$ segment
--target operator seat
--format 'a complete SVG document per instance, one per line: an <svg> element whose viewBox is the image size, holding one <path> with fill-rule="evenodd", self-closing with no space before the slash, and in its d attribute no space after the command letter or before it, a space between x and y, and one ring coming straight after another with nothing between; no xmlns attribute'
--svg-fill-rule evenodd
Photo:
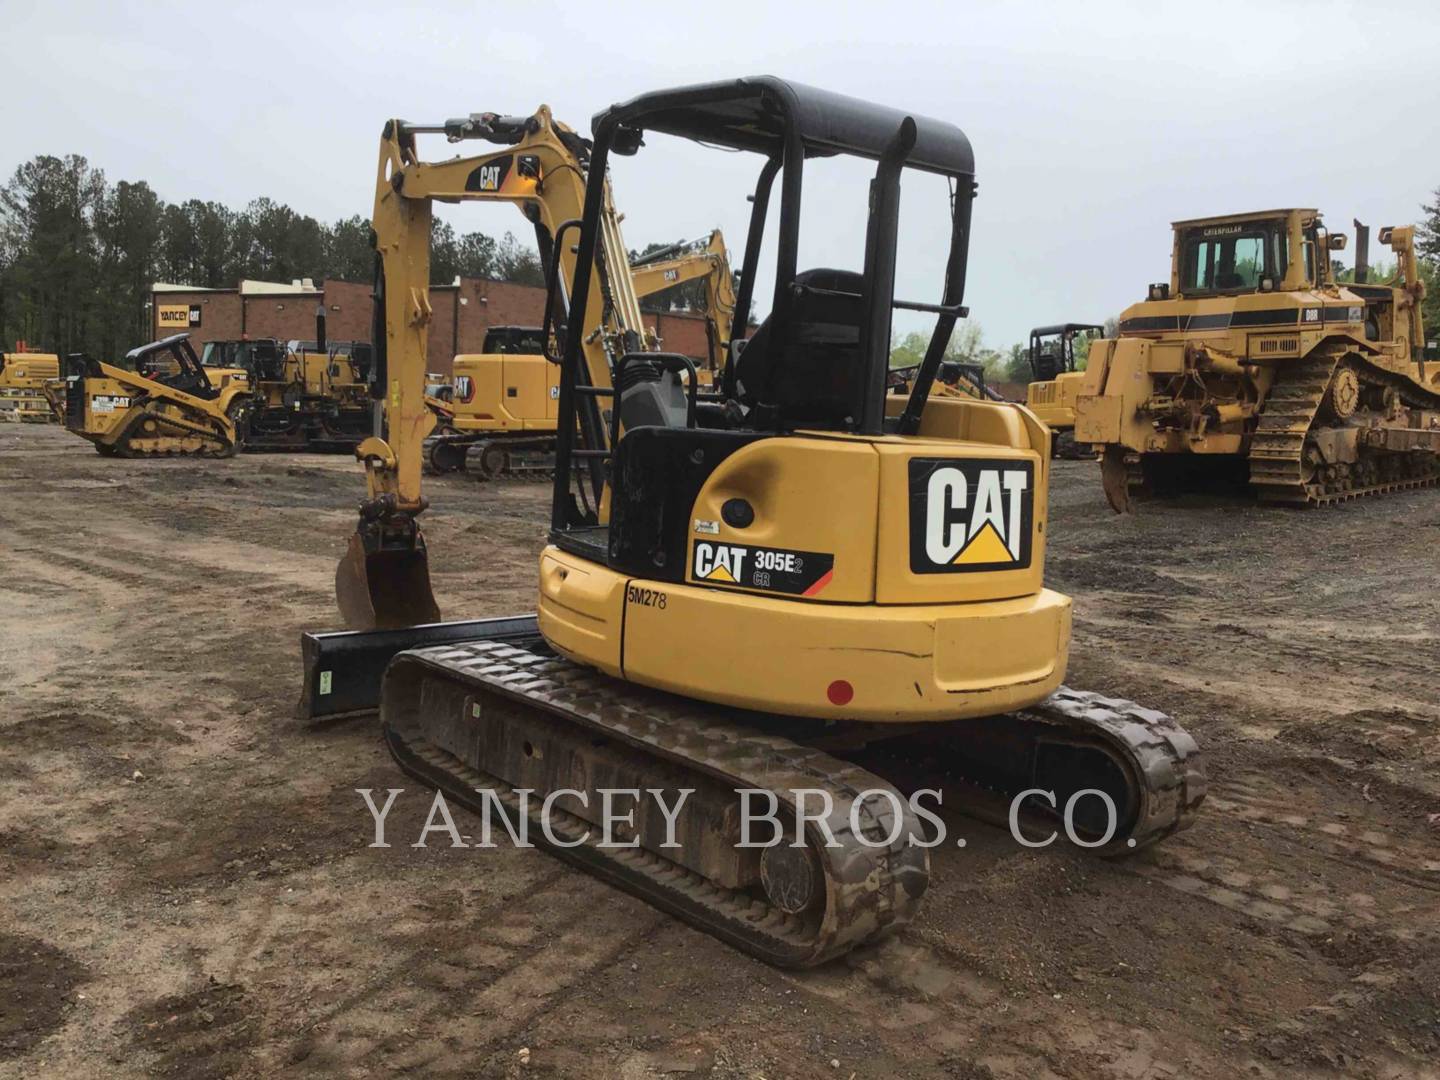
<svg viewBox="0 0 1440 1080"><path fill-rule="evenodd" d="M818 268L798 273L794 284L825 292L800 291L792 300L790 331L782 345L776 338L782 334L768 315L746 344L736 363L741 404L752 407L758 403L772 369L777 377L771 392L783 426L840 429L848 428L859 398L858 389L861 378L860 327L862 312L863 276L852 271Z"/></svg>

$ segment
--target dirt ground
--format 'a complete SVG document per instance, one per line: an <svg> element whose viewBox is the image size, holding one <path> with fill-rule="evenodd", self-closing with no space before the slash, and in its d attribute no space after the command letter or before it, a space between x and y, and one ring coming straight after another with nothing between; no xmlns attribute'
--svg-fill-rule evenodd
<svg viewBox="0 0 1440 1080"><path fill-rule="evenodd" d="M412 848L429 800L390 763L369 723L306 730L294 721L300 631L336 626L330 583L362 485L346 457L250 456L227 462L108 461L56 427L1 427L0 441L0 1077L120 1075L251 1077L310 1074L463 1076L988 1077L1440 1077L1440 490L1300 514L1196 500L1118 520L1104 508L1093 464L1060 463L1052 498L1049 580L1077 601L1070 684L1130 697L1173 713L1206 750L1212 793L1194 829L1122 862L1021 849L1002 831L965 823L966 849L937 848L923 914L899 937L808 974L773 971L534 850ZM428 526L437 596L449 617L529 611L546 513L544 486L446 481L435 482ZM389 819L392 848L371 850L372 821L355 789L406 787Z"/></svg>

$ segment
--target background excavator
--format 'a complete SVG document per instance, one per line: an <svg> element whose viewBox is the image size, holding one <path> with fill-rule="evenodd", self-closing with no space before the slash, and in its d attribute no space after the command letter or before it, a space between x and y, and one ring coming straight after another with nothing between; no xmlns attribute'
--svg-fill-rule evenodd
<svg viewBox="0 0 1440 1080"><path fill-rule="evenodd" d="M701 387L712 386L724 368L733 334L736 301L735 282L723 233L717 227L705 239L674 245L631 262L632 277L637 295L643 298L690 281L703 280L705 288L704 308L708 351L707 363L698 369Z"/></svg>
<svg viewBox="0 0 1440 1080"><path fill-rule="evenodd" d="M1077 369L1076 342L1080 335L1097 335L1105 329L1099 324L1066 323L1031 329L1027 355L1033 378L1026 388L1026 406L1055 433L1052 445L1056 457L1089 458L1094 455L1089 449L1076 443L1073 434L1075 423L1075 406L1083 376Z"/></svg>
<svg viewBox="0 0 1440 1080"><path fill-rule="evenodd" d="M918 787L943 787L947 805L991 814L1030 787L1050 791L1100 853L1124 854L1186 826L1205 794L1195 742L1163 713L1064 687L1071 601L1043 586L1049 463L1048 430L1021 406L930 393L963 303L974 181L971 144L956 126L767 76L650 93L596 115L579 219L540 217L552 239L551 300L568 296L568 324L583 327L597 304L607 317L599 335L564 334L550 539L539 560L539 616L438 624L421 532L420 445L431 421L423 405L430 202L466 199L493 174L489 157L425 163L415 148L419 133L507 141L546 121L481 116L434 125L386 124L373 220L384 271L381 364L391 413L390 439L362 445L369 495L336 582L346 621L368 632L305 635L305 712L313 717L376 706L389 748L404 769L476 809L486 789L564 858L758 957L787 967L816 964L906 924L928 883L928 854L917 816L902 795ZM702 392L688 358L652 350L613 307L615 279L630 280L605 177L610 154L636 154L652 132L761 157L735 319L746 326L775 181L781 202L772 309L710 394ZM839 154L874 163L862 270L797 267L806 161ZM935 173L951 186L949 257L938 303L895 297L896 236L902 172ZM892 310L931 313L936 327L909 395L886 393ZM741 847L738 788L761 792L793 818L814 797L796 844ZM692 791L670 817L648 803L631 812L617 847L602 844L600 787ZM532 187L556 180L540 154L518 173Z"/></svg>
<svg viewBox="0 0 1440 1080"><path fill-rule="evenodd" d="M426 471L437 474L464 470L479 479L552 475L554 466L555 430L559 392L558 356L549 331L543 327L491 327L480 354L457 354L453 361L453 397L447 409L435 409L440 428L425 441ZM631 269L631 293L637 299L689 281L703 280L706 287L708 363L696 369L701 385L711 385L731 340L734 306L734 282L723 234L716 228L703 242L672 247L636 263ZM536 205L554 202L550 214L557 219L578 208L581 195L564 178L583 176L585 147L568 145L557 137L551 120L537 117L534 131L524 135L512 150L494 155L498 163L535 149L556 160L551 182L531 188L503 183L474 194L477 201L513 202L533 223ZM605 316L605 309L592 309L591 324L579 328L584 336L594 334ZM631 328L658 346L641 322Z"/></svg>
<svg viewBox="0 0 1440 1080"><path fill-rule="evenodd" d="M63 406L66 428L91 442L101 455L135 457L190 455L229 457L241 446L240 430L251 398L248 384L234 381L221 387L213 385L185 333L132 349L125 357L127 368L76 355L66 358Z"/></svg>
<svg viewBox="0 0 1440 1080"><path fill-rule="evenodd" d="M1247 486L1262 502L1310 507L1440 481L1440 358L1428 357L1421 308L1425 285L1419 274L1412 227L1384 228L1379 235L1397 257L1396 280L1386 284L1368 282L1368 228L1357 223L1356 282L1339 282L1331 254L1345 248L1345 234L1330 232L1314 209L1283 209L1175 222L1170 282L1150 285L1147 299L1123 311L1117 338L1092 342L1077 401L1075 438L1102 451L1104 490L1113 509L1128 510L1135 496L1219 485Z"/></svg>

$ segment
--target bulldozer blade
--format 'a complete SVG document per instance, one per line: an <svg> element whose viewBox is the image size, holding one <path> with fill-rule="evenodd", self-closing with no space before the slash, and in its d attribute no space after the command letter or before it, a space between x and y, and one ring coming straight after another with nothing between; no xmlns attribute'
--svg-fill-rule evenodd
<svg viewBox="0 0 1440 1080"><path fill-rule="evenodd" d="M441 615L432 591L428 568L428 553L422 542L413 548L367 551L362 537L354 533L336 571L335 582L337 603L347 627L360 630L389 629L440 622Z"/></svg>
<svg viewBox="0 0 1440 1080"><path fill-rule="evenodd" d="M1118 513L1129 513L1133 508L1129 488L1128 469L1125 460L1128 450L1123 446L1112 445L1106 447L1101 461L1102 485L1106 498L1113 510Z"/></svg>

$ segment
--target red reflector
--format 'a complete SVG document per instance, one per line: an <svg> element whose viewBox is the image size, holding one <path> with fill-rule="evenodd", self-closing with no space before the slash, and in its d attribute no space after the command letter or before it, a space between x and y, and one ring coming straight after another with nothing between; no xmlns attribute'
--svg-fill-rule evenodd
<svg viewBox="0 0 1440 1080"><path fill-rule="evenodd" d="M845 706L853 699L854 693L852 685L847 680L835 680L828 685L827 692L828 699L834 706Z"/></svg>

